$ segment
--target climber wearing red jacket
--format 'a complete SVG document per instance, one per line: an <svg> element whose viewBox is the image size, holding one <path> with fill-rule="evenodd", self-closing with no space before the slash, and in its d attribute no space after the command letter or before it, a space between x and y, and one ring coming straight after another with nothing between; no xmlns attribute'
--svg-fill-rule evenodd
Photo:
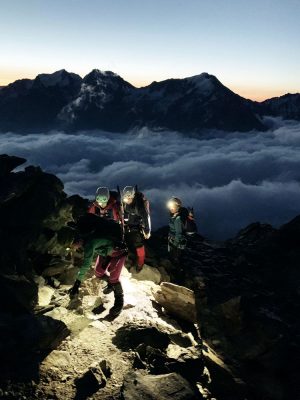
<svg viewBox="0 0 300 400"><path fill-rule="evenodd" d="M112 219L120 223L122 222L122 217L120 203L118 199L118 193L113 191L109 191L108 187L99 187L96 192L96 196L95 200L88 209L88 212L97 215L106 219Z"/></svg>
<svg viewBox="0 0 300 400"><path fill-rule="evenodd" d="M88 209L88 213L94 214L107 220L112 220L119 224L123 224L123 219L120 202L118 198L119 196L117 192L111 191L106 187L99 187L96 192L95 200ZM95 274L100 278L105 278L108 280L108 284L104 291L105 295L109 293L113 290L113 285L119 283L119 279L121 272L126 260L126 256L118 257L119 253L119 249L117 248L113 250L111 259L107 262L107 258L100 255L98 255L95 266ZM107 272L109 272L109 276L107 276Z"/></svg>

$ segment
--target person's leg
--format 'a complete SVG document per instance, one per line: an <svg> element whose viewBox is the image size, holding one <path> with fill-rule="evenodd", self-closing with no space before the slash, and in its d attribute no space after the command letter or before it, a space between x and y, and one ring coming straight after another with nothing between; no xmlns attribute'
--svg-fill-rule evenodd
<svg viewBox="0 0 300 400"><path fill-rule="evenodd" d="M123 289L120 281L116 283L112 284L114 295L115 300L114 302L114 306L110 309L109 314L114 317L118 316L121 312L123 308L124 304L124 296Z"/></svg>
<svg viewBox="0 0 300 400"><path fill-rule="evenodd" d="M95 275L100 278L101 278L105 275L109 265L109 263L106 263L106 258L100 255L99 254L96 260L95 267Z"/></svg>
<svg viewBox="0 0 300 400"><path fill-rule="evenodd" d="M143 246L141 247L136 248L137 258L137 266L138 270L140 270L142 269L145 262L145 247Z"/></svg>
<svg viewBox="0 0 300 400"><path fill-rule="evenodd" d="M135 230L134 233L133 242L134 240L134 245L137 257L137 270L139 271L142 269L145 262L145 255L144 238L142 232L139 230Z"/></svg>
<svg viewBox="0 0 300 400"><path fill-rule="evenodd" d="M107 286L104 288L103 292L104 294L108 294L112 292L113 290L113 285L119 282L119 280L121 272L126 260L126 255L122 255L123 251L118 250L120 251L114 251L112 255L113 258L111 260L108 265L107 270L109 273Z"/></svg>
<svg viewBox="0 0 300 400"><path fill-rule="evenodd" d="M135 235L134 231L129 231L127 228L125 235L125 242L127 246L129 254L128 257L130 261L130 264L132 264L135 262L136 258L136 251L134 243L134 239Z"/></svg>
<svg viewBox="0 0 300 400"><path fill-rule="evenodd" d="M126 258L126 254L124 254L124 250L115 250L112 254L112 258L109 264L107 269L110 275L109 276L109 282L112 284L119 282L120 275L123 267L125 264Z"/></svg>

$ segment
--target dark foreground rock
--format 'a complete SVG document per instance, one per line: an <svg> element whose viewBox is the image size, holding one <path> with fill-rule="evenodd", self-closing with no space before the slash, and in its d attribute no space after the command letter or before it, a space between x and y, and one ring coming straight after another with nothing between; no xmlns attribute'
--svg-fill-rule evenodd
<svg viewBox="0 0 300 400"><path fill-rule="evenodd" d="M179 377L178 384L186 380L184 391L175 385L173 396L185 396L185 389L193 396L222 400L283 400L297 397L299 392L298 373L300 363L299 346L300 216L278 229L266 224L254 223L244 229L233 239L223 243L208 241L200 236L193 237L178 266L167 259L166 245L167 231L162 229L150 239L147 254L147 267L142 275L123 270L125 305L120 316L111 323L105 317L112 303L112 297L103 295L101 284L91 270L87 280L81 287L77 305L70 309L68 291L75 278L82 254L66 251L65 232L67 223L85 212L87 202L77 196L67 197L59 180L35 167L13 172L25 160L4 155L0 157L0 370L0 392L11 398L73 398L87 395L86 387L93 387L94 396L108 400L119 399L124 377L128 374L136 374L137 386L147 396L153 395L152 387L173 385L173 376ZM112 362L111 377L107 376L101 366L92 367L100 358ZM126 378L122 395L127 396L135 385ZM100 305L102 310L96 315L92 310ZM169 397L169 392L162 389L159 393Z"/></svg>
<svg viewBox="0 0 300 400"><path fill-rule="evenodd" d="M122 392L124 400L138 400L142 399L149 400L158 400L156 399L165 400L192 400L201 399L200 394L197 395L196 392L188 382L178 374L174 373L159 375L144 375L138 371L134 373L131 373L125 378L124 385Z"/></svg>
<svg viewBox="0 0 300 400"><path fill-rule="evenodd" d="M178 275L178 269L164 261L165 254L161 253L162 260L156 259L157 264L162 262L170 274L172 281L190 288L194 291L197 311L197 316L202 338L210 347L216 351L229 370L235 380L244 382L243 387L247 387L249 398L262 399L282 400L295 397L300 390L296 372L300 365L300 329L298 316L300 312L299 296L300 269L300 217L296 218L278 229L266 224L255 223L242 230L234 239L221 243L207 241L200 237L192 238L180 266L182 270ZM162 243L165 236L152 239ZM218 396L226 396L226 392L221 390Z"/></svg>

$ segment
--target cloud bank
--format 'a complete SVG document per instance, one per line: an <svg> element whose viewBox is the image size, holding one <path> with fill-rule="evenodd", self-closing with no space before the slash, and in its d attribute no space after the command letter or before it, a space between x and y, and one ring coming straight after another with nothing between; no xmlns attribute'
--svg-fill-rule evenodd
<svg viewBox="0 0 300 400"><path fill-rule="evenodd" d="M155 133L145 129L133 134L114 134L102 132L82 132L76 135L59 132L44 134L20 135L9 133L0 135L0 152L25 157L29 164L40 165L44 170L58 175L65 185L65 189L68 194L78 194L92 198L98 185L112 187L138 184L139 188L145 192L151 203L153 224L155 228L168 223L168 214L165 207L166 200L172 195L182 198L185 205L194 207L200 232L211 239L224 239L234 236L238 230L253 222L258 221L278 226L300 213L300 124L292 121L283 122L279 119L269 119L271 129L267 132L238 133L224 134L220 132L207 134L202 139L186 137L174 132Z"/></svg>

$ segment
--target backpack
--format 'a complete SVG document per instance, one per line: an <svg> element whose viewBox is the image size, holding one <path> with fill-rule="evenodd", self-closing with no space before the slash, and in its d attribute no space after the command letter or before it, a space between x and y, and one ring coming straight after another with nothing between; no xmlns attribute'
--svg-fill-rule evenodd
<svg viewBox="0 0 300 400"><path fill-rule="evenodd" d="M183 228L184 232L186 235L191 236L197 233L198 229L195 221L194 212L193 208L189 208L181 207L179 214L182 222L183 224Z"/></svg>
<svg viewBox="0 0 300 400"><path fill-rule="evenodd" d="M145 197L143 193L137 191L135 195L135 204L138 215L139 214L145 215L143 214L149 215L150 211L149 206L149 202Z"/></svg>
<svg viewBox="0 0 300 400"><path fill-rule="evenodd" d="M76 224L79 235L80 235L84 238L91 236L99 237L108 239L114 242L118 242L122 240L122 231L120 226L121 225L111 220L108 220L101 218L94 214L87 214L79 218Z"/></svg>

